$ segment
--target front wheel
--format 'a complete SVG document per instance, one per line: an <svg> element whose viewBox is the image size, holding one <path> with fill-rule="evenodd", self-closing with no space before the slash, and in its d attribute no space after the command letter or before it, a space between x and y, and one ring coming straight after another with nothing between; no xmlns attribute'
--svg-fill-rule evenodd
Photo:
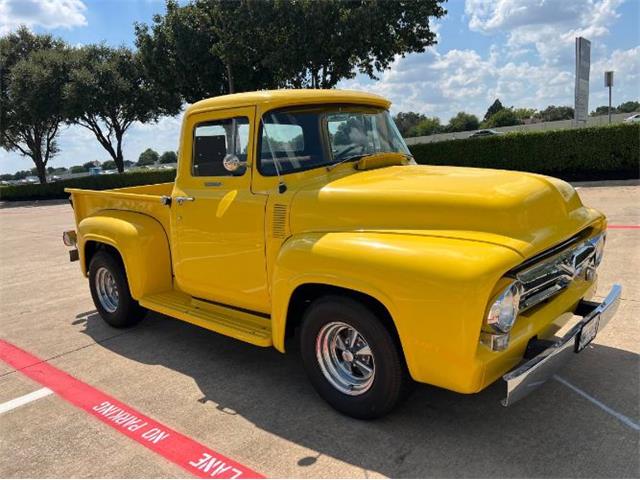
<svg viewBox="0 0 640 480"><path fill-rule="evenodd" d="M352 299L336 296L327 296L317 300L309 307L304 316L301 335L301 352L306 370L311 382L320 395L337 410L347 415L361 419L370 419L382 416L391 411L405 395L411 382L406 370L401 350L388 330L377 316L364 305Z"/></svg>
<svg viewBox="0 0 640 480"><path fill-rule="evenodd" d="M99 251L92 257L89 268L89 280L91 294L96 308L106 323L117 328L124 328L135 324L145 315L146 310L137 303L131 296L124 268L119 258L106 251Z"/></svg>

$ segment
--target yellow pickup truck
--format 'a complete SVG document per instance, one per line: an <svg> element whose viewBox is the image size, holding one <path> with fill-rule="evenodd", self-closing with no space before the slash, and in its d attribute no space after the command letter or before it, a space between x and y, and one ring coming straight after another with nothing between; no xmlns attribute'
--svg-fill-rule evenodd
<svg viewBox="0 0 640 480"><path fill-rule="evenodd" d="M596 289L596 270L603 256L606 222L602 213L584 206L573 187L561 180L534 174L497 170L416 165L389 113L390 102L376 95L338 90L279 90L228 95L196 102L186 110L182 126L176 182L103 191L69 189L77 228L62 235L88 281L96 308L107 323L117 328L132 325L152 310L261 347L273 347L284 353L287 339L299 339L303 363L314 388L334 408L356 418L374 418L389 412L409 391L414 380L463 393L476 393L503 377L507 389L503 405L513 404L549 378L569 357L585 348L615 313L622 289L616 284L601 303L589 301Z"/></svg>

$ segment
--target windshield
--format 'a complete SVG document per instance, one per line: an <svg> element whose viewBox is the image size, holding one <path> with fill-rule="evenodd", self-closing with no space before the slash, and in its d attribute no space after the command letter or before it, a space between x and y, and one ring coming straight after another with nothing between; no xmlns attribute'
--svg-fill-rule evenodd
<svg viewBox="0 0 640 480"><path fill-rule="evenodd" d="M261 140L259 170L264 176L269 176L307 170L323 166L327 166L383 151L411 155L387 110L364 106L325 106L313 108L277 110L267 113L262 119L260 136Z"/></svg>

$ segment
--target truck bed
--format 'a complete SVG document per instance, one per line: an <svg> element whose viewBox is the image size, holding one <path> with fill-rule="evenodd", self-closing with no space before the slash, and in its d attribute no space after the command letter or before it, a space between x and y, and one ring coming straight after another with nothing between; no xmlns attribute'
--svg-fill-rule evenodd
<svg viewBox="0 0 640 480"><path fill-rule="evenodd" d="M166 232L169 232L170 216L170 209L161 203L162 195L170 196L173 188L173 182L169 183L156 184L97 191L92 190L68 188L64 190L70 194L77 226L82 219L104 210L122 210L138 212L148 215L158 220L162 225Z"/></svg>

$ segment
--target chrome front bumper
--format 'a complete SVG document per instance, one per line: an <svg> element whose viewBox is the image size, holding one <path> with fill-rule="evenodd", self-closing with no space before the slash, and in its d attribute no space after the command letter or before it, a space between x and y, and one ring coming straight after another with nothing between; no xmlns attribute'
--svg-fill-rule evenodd
<svg viewBox="0 0 640 480"><path fill-rule="evenodd" d="M576 346L583 327L592 320L598 322L597 332L602 330L618 309L622 287L616 283L602 303L589 302L584 300L579 303L574 313L583 317L569 332L542 352L525 363L503 376L507 389L507 397L501 401L504 406L509 406L526 396L553 376L560 367L566 363L577 350Z"/></svg>

